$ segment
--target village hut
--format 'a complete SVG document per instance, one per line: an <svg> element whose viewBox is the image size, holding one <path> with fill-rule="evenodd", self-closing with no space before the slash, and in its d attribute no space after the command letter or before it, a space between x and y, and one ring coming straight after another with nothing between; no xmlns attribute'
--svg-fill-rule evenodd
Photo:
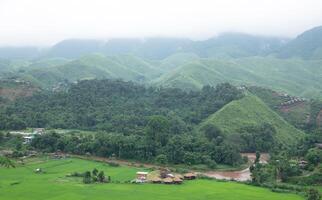
<svg viewBox="0 0 322 200"><path fill-rule="evenodd" d="M173 184L174 183L172 178L165 178L164 180L163 178L163 183L166 184Z"/></svg>
<svg viewBox="0 0 322 200"><path fill-rule="evenodd" d="M151 179L151 182L157 184L162 183L162 179L159 178L159 177L155 177Z"/></svg>
<svg viewBox="0 0 322 200"><path fill-rule="evenodd" d="M176 176L173 180L174 183L177 184L182 184L183 181L181 181L183 180L177 177Z"/></svg>
<svg viewBox="0 0 322 200"><path fill-rule="evenodd" d="M308 162L304 160L300 160L298 163L299 167L301 168L305 168L308 164Z"/></svg>
<svg viewBox="0 0 322 200"><path fill-rule="evenodd" d="M189 180L197 179L196 178L196 174L192 173L188 173L184 174L184 179Z"/></svg>
<svg viewBox="0 0 322 200"><path fill-rule="evenodd" d="M138 172L136 173L137 177L137 180L145 181L147 178L148 172Z"/></svg>
<svg viewBox="0 0 322 200"><path fill-rule="evenodd" d="M183 180L184 179L183 175L179 174L177 174L174 176Z"/></svg>
<svg viewBox="0 0 322 200"><path fill-rule="evenodd" d="M161 178L165 178L170 177L167 175L171 173L171 171L167 168L161 168L160 171L160 176ZM172 178L171 176L170 178Z"/></svg>

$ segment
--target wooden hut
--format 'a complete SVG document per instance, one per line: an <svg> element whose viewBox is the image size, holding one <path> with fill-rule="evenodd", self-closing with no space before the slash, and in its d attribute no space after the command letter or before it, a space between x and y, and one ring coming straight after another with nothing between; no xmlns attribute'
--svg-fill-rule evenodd
<svg viewBox="0 0 322 200"><path fill-rule="evenodd" d="M137 177L137 180L145 181L147 178L148 172L138 172L136 173Z"/></svg>
<svg viewBox="0 0 322 200"><path fill-rule="evenodd" d="M162 183L162 179L159 178L159 177L155 177L151 179L151 182L157 184Z"/></svg>
<svg viewBox="0 0 322 200"><path fill-rule="evenodd" d="M177 184L182 184L183 181L181 181L183 180L177 177L176 176L173 180L174 183Z"/></svg>
<svg viewBox="0 0 322 200"><path fill-rule="evenodd" d="M196 174L192 173L188 173L184 174L184 179L189 180L197 179L196 178Z"/></svg>
<svg viewBox="0 0 322 200"><path fill-rule="evenodd" d="M165 178L164 180L163 178L163 183L166 184L173 184L174 183L172 178Z"/></svg>

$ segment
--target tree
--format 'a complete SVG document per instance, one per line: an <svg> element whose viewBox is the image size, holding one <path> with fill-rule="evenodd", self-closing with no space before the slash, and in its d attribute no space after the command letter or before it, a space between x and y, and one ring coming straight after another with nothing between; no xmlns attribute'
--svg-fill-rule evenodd
<svg viewBox="0 0 322 200"><path fill-rule="evenodd" d="M320 149L316 148L311 148L313 149L309 149L308 153L306 154L306 158L309 162L311 164L316 165L322 161L322 151Z"/></svg>
<svg viewBox="0 0 322 200"><path fill-rule="evenodd" d="M14 169L15 165L14 162L9 159L10 158L0 156L0 166L2 166L8 168L13 167Z"/></svg>
<svg viewBox="0 0 322 200"><path fill-rule="evenodd" d="M168 162L167 156L163 154L159 154L155 159L156 162L160 164L167 164Z"/></svg>
<svg viewBox="0 0 322 200"><path fill-rule="evenodd" d="M0 143L3 141L4 137L4 136L3 132L0 132Z"/></svg>
<svg viewBox="0 0 322 200"><path fill-rule="evenodd" d="M260 161L260 156L261 156L260 152L256 151L256 154L255 163L259 163Z"/></svg>
<svg viewBox="0 0 322 200"><path fill-rule="evenodd" d="M98 181L102 183L106 181L105 178L104 172L102 171L100 171L97 176L98 180Z"/></svg>
<svg viewBox="0 0 322 200"><path fill-rule="evenodd" d="M168 119L163 116L159 116L152 116L149 121L147 126L147 130L148 136L150 139L155 141L163 146L165 146L168 140L169 126L169 124Z"/></svg>
<svg viewBox="0 0 322 200"><path fill-rule="evenodd" d="M92 172L93 176L97 176L98 171L95 167Z"/></svg>
<svg viewBox="0 0 322 200"><path fill-rule="evenodd" d="M319 200L321 199L321 195L319 194L318 190L311 188L307 191L307 200Z"/></svg>
<svg viewBox="0 0 322 200"><path fill-rule="evenodd" d="M220 136L222 137L223 135L220 129L215 126L212 124L206 124L202 129L204 133L207 138L207 139L211 140L215 139Z"/></svg>
<svg viewBox="0 0 322 200"><path fill-rule="evenodd" d="M83 181L83 183L88 184L90 184L92 180L91 179L91 172L90 171L86 171L84 174Z"/></svg>

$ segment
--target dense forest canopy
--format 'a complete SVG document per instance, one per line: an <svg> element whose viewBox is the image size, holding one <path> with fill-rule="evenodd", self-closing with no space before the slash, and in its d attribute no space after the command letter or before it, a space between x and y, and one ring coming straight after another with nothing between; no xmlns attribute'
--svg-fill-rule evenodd
<svg viewBox="0 0 322 200"><path fill-rule="evenodd" d="M56 93L43 91L32 96L20 99L4 111L7 119L3 119L5 123L0 124L2 129L17 129L25 127L75 128L84 129L96 129L121 133L128 134L135 132L140 132L146 125L150 117L154 115L161 115L166 117L172 124L172 126L182 126L181 129L173 127L173 131L177 131L188 129L194 124L198 124L209 115L215 112L231 101L241 97L242 93L233 86L227 83L219 85L215 87L204 87L201 91L193 92L187 92L177 89L148 88L131 82L126 82L115 80L92 80L88 81L83 81L70 87L69 91Z"/></svg>
<svg viewBox="0 0 322 200"><path fill-rule="evenodd" d="M148 88L134 83L117 80L87 80L72 85L67 92L53 92L43 91L28 97L22 98L2 110L1 129L21 129L27 127L70 128L100 131L94 136L63 135L52 133L36 137L32 143L35 148L50 152L60 150L80 154L88 153L101 156L116 156L120 158L143 160L151 160L162 163L177 163L196 164L201 163L213 166L217 163L233 165L240 164L242 160L239 154L240 149L228 142L221 135L209 136L209 131L204 134L195 131L194 127L207 117L221 108L228 103L242 97L244 93L226 82L215 87L206 86L202 90L195 92L188 92L178 89Z"/></svg>

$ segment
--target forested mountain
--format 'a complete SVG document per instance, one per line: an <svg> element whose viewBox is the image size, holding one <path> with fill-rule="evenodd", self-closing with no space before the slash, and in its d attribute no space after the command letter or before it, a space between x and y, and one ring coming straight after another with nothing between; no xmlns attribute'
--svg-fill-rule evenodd
<svg viewBox="0 0 322 200"><path fill-rule="evenodd" d="M77 39L68 39L70 40L65 40L60 42L56 44L52 47L46 52L44 54L45 57L56 57L73 58L77 58L87 54L93 53L100 52L101 46L104 45L104 41L95 40Z"/></svg>
<svg viewBox="0 0 322 200"><path fill-rule="evenodd" d="M176 87L186 90L199 90L205 85L214 85L224 82L230 82L236 85L257 85L303 97L314 98L322 98L322 71L321 66L322 62L318 55L321 38L321 26L304 33L293 40L279 38L255 36L237 33L228 33L203 41L195 41L187 39L177 38L116 39L106 41L73 39L63 41L48 49L39 53L36 57L32 56L33 59L0 59L0 78L7 78L18 77L46 89L54 89L57 85L87 79L120 79L142 83L159 87ZM299 51L304 51L307 55L302 55ZM9 58L11 55L3 54ZM34 50L29 51L34 55ZM281 57L276 59L275 55ZM10 54L10 50L5 52Z"/></svg>
<svg viewBox="0 0 322 200"><path fill-rule="evenodd" d="M41 92L30 97L25 97L6 107L2 112L1 129L17 129L26 127L70 128L92 130L101 130L128 135L134 134L143 135L151 116L163 116L169 122L169 130L167 134L173 135L186 133L195 134L205 133L207 135L218 134L226 141L237 144L243 149L254 150L254 146L247 146L244 141L237 136L244 133L257 134L261 137L265 137L259 129L267 124L271 144L289 145L294 144L304 135L286 122L256 97L249 95L245 97L242 91L229 84L219 84L215 88L208 86L199 91L188 92L178 89L165 89L149 88L129 82L106 80L88 80L75 84L66 92ZM212 129L203 129L206 124L212 124L223 133L213 133ZM264 151L268 151L262 146L257 148Z"/></svg>
<svg viewBox="0 0 322 200"><path fill-rule="evenodd" d="M31 59L39 57L42 51L43 50L37 47L0 47L0 59Z"/></svg>
<svg viewBox="0 0 322 200"><path fill-rule="evenodd" d="M270 37L255 36L246 34L238 33L225 33L213 38L203 41L195 42L192 47L192 51L197 54L201 57L206 57L229 58L235 58L264 55L267 55L277 50L285 44L289 39Z"/></svg>
<svg viewBox="0 0 322 200"><path fill-rule="evenodd" d="M196 90L202 88L203 85L215 85L221 82L230 82L239 85L255 85L267 87L272 89L310 98L314 97L318 98L322 98L322 78L322 60L313 60L307 61L299 59L280 59L269 57L247 57L249 58L229 59L196 59L195 61L189 62L167 73L163 74L160 78L156 79L155 84L167 87L177 87L190 90Z"/></svg>
<svg viewBox="0 0 322 200"><path fill-rule="evenodd" d="M224 58L229 57L243 57L259 55L266 55L273 52L283 45L288 39L272 37L266 37L237 33L225 33L215 37L201 41L195 41L190 39L180 38L165 38L167 37L151 38L137 39L117 38L108 40L70 39L62 41L49 48L40 49L35 47L6 47L0 48L0 58L7 58L14 59L18 58L31 59L43 57L62 57L70 59L74 59L92 53L100 53L107 55L132 54L147 59L160 60L177 53L194 53L201 57L220 57Z"/></svg>
<svg viewBox="0 0 322 200"><path fill-rule="evenodd" d="M242 95L236 88L228 84L219 84L216 88L206 87L202 90L197 92L186 92L179 89L163 89L149 88L129 82L106 80L91 80L89 81L82 81L78 84L72 85L68 92L43 92L20 100L6 110L7 116L16 118L24 124L30 127L79 128L88 129L104 129L110 131L124 131L128 127L132 127L132 130L127 133L138 131L146 125L147 119L150 116L159 114L168 116L179 117L178 121L184 121L187 125L192 124L196 124L219 109L228 102L238 98Z"/></svg>
<svg viewBox="0 0 322 200"><path fill-rule="evenodd" d="M298 57L306 59L322 59L322 26L319 26L305 32L300 35L296 38L291 41L279 50L278 56L282 58Z"/></svg>

